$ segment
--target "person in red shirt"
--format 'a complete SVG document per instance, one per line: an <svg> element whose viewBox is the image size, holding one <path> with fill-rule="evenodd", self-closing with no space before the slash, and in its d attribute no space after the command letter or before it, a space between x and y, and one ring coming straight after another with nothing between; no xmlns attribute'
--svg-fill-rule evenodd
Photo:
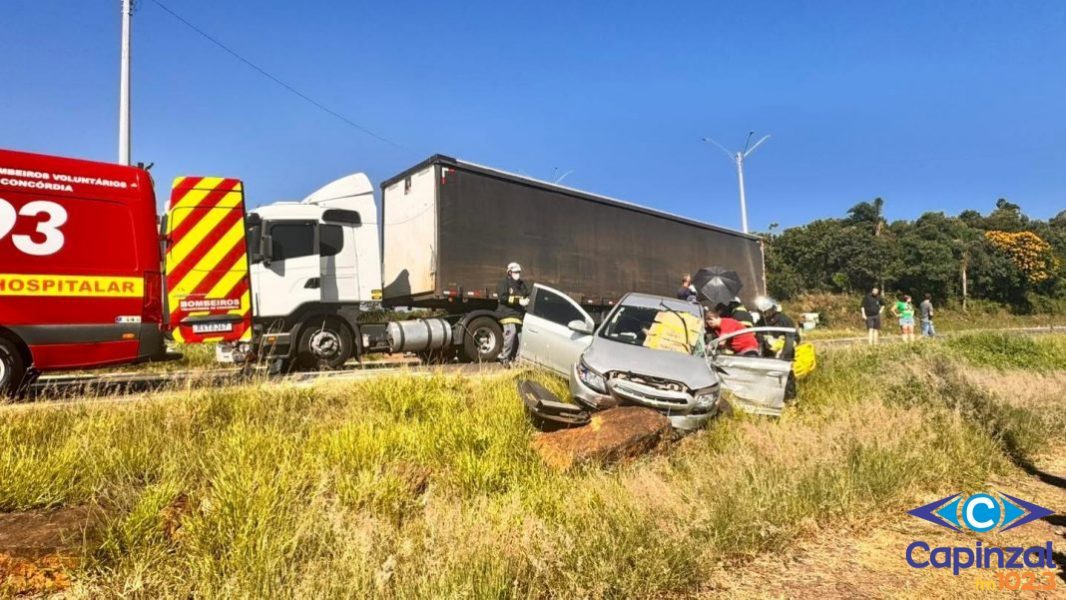
<svg viewBox="0 0 1066 600"><path fill-rule="evenodd" d="M734 318L720 316L716 310L710 310L706 312L705 320L711 340L721 336L748 329ZM743 333L724 341L725 349L736 355L749 356L759 356L759 343L754 333Z"/></svg>

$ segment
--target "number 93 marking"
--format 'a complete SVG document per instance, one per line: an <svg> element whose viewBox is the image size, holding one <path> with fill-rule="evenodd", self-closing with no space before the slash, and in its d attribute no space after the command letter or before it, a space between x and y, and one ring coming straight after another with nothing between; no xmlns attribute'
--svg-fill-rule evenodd
<svg viewBox="0 0 1066 600"><path fill-rule="evenodd" d="M16 212L15 208L4 199L0 198L0 240L6 237L14 228L18 216L31 218L46 215L47 219L38 221L36 225L36 232L44 237L44 241L36 243L31 235L17 234L11 236L14 246L23 253L35 256L47 256L57 252L64 246L65 238L59 228L66 223L68 216L67 211L60 205L54 202L41 200L32 201L24 205Z"/></svg>

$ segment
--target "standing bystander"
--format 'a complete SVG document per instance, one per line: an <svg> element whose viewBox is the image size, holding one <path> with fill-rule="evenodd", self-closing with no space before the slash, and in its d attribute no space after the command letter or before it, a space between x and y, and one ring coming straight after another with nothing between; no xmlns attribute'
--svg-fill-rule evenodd
<svg viewBox="0 0 1066 600"><path fill-rule="evenodd" d="M884 303L880 295L880 290L875 287L864 298L861 304L861 313L868 331L868 343L875 346L879 340L879 332L881 328L881 314L884 308Z"/></svg>
<svg viewBox="0 0 1066 600"><path fill-rule="evenodd" d="M926 293L923 300L920 304L919 308L921 324L921 332L923 337L934 337L936 333L933 321L934 311L931 299L931 294Z"/></svg>
<svg viewBox="0 0 1066 600"><path fill-rule="evenodd" d="M682 274L681 284L676 294L677 299L693 302L695 302L697 297L696 289L692 284L692 276L688 273Z"/></svg>
<svg viewBox="0 0 1066 600"><path fill-rule="evenodd" d="M901 336L904 342L912 342L915 340L914 333L914 323L915 309L913 305L911 296L907 295L903 295L902 299L894 303L892 310L893 314L898 318L901 331Z"/></svg>

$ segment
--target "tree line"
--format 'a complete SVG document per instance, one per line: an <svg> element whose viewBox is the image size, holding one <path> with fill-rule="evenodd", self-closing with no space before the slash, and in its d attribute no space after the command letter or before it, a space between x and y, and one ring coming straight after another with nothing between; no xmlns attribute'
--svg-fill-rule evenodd
<svg viewBox="0 0 1066 600"><path fill-rule="evenodd" d="M1019 312L1041 312L1059 307L1066 293L1066 209L1047 221L1029 218L1018 205L1001 198L987 216L970 209L952 217L940 212L927 212L915 220L886 221L883 216L884 201L880 198L854 205L843 218L822 219L778 232L774 224L764 236L769 293L783 299L807 292L863 293L876 285L890 293L908 293L917 298L928 292L941 301L957 299L965 306L967 299L975 298L1007 304Z"/></svg>

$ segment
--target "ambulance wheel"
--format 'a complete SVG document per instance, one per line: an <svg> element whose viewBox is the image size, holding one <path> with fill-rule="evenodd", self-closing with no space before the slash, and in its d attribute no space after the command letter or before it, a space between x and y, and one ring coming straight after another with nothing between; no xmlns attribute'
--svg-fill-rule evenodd
<svg viewBox="0 0 1066 600"><path fill-rule="evenodd" d="M333 370L342 367L352 354L353 342L351 334L346 326L339 319L327 318L323 320L316 320L308 323L300 337L298 349L298 361L302 367L319 370Z"/></svg>
<svg viewBox="0 0 1066 600"><path fill-rule="evenodd" d="M496 319L486 316L472 319L466 326L466 331L463 337L463 348L466 358L471 362L491 362L497 359L502 349L503 341L503 333L502 328Z"/></svg>
<svg viewBox="0 0 1066 600"><path fill-rule="evenodd" d="M13 397L20 391L26 375L26 367L22 356L15 344L0 336L0 397Z"/></svg>

